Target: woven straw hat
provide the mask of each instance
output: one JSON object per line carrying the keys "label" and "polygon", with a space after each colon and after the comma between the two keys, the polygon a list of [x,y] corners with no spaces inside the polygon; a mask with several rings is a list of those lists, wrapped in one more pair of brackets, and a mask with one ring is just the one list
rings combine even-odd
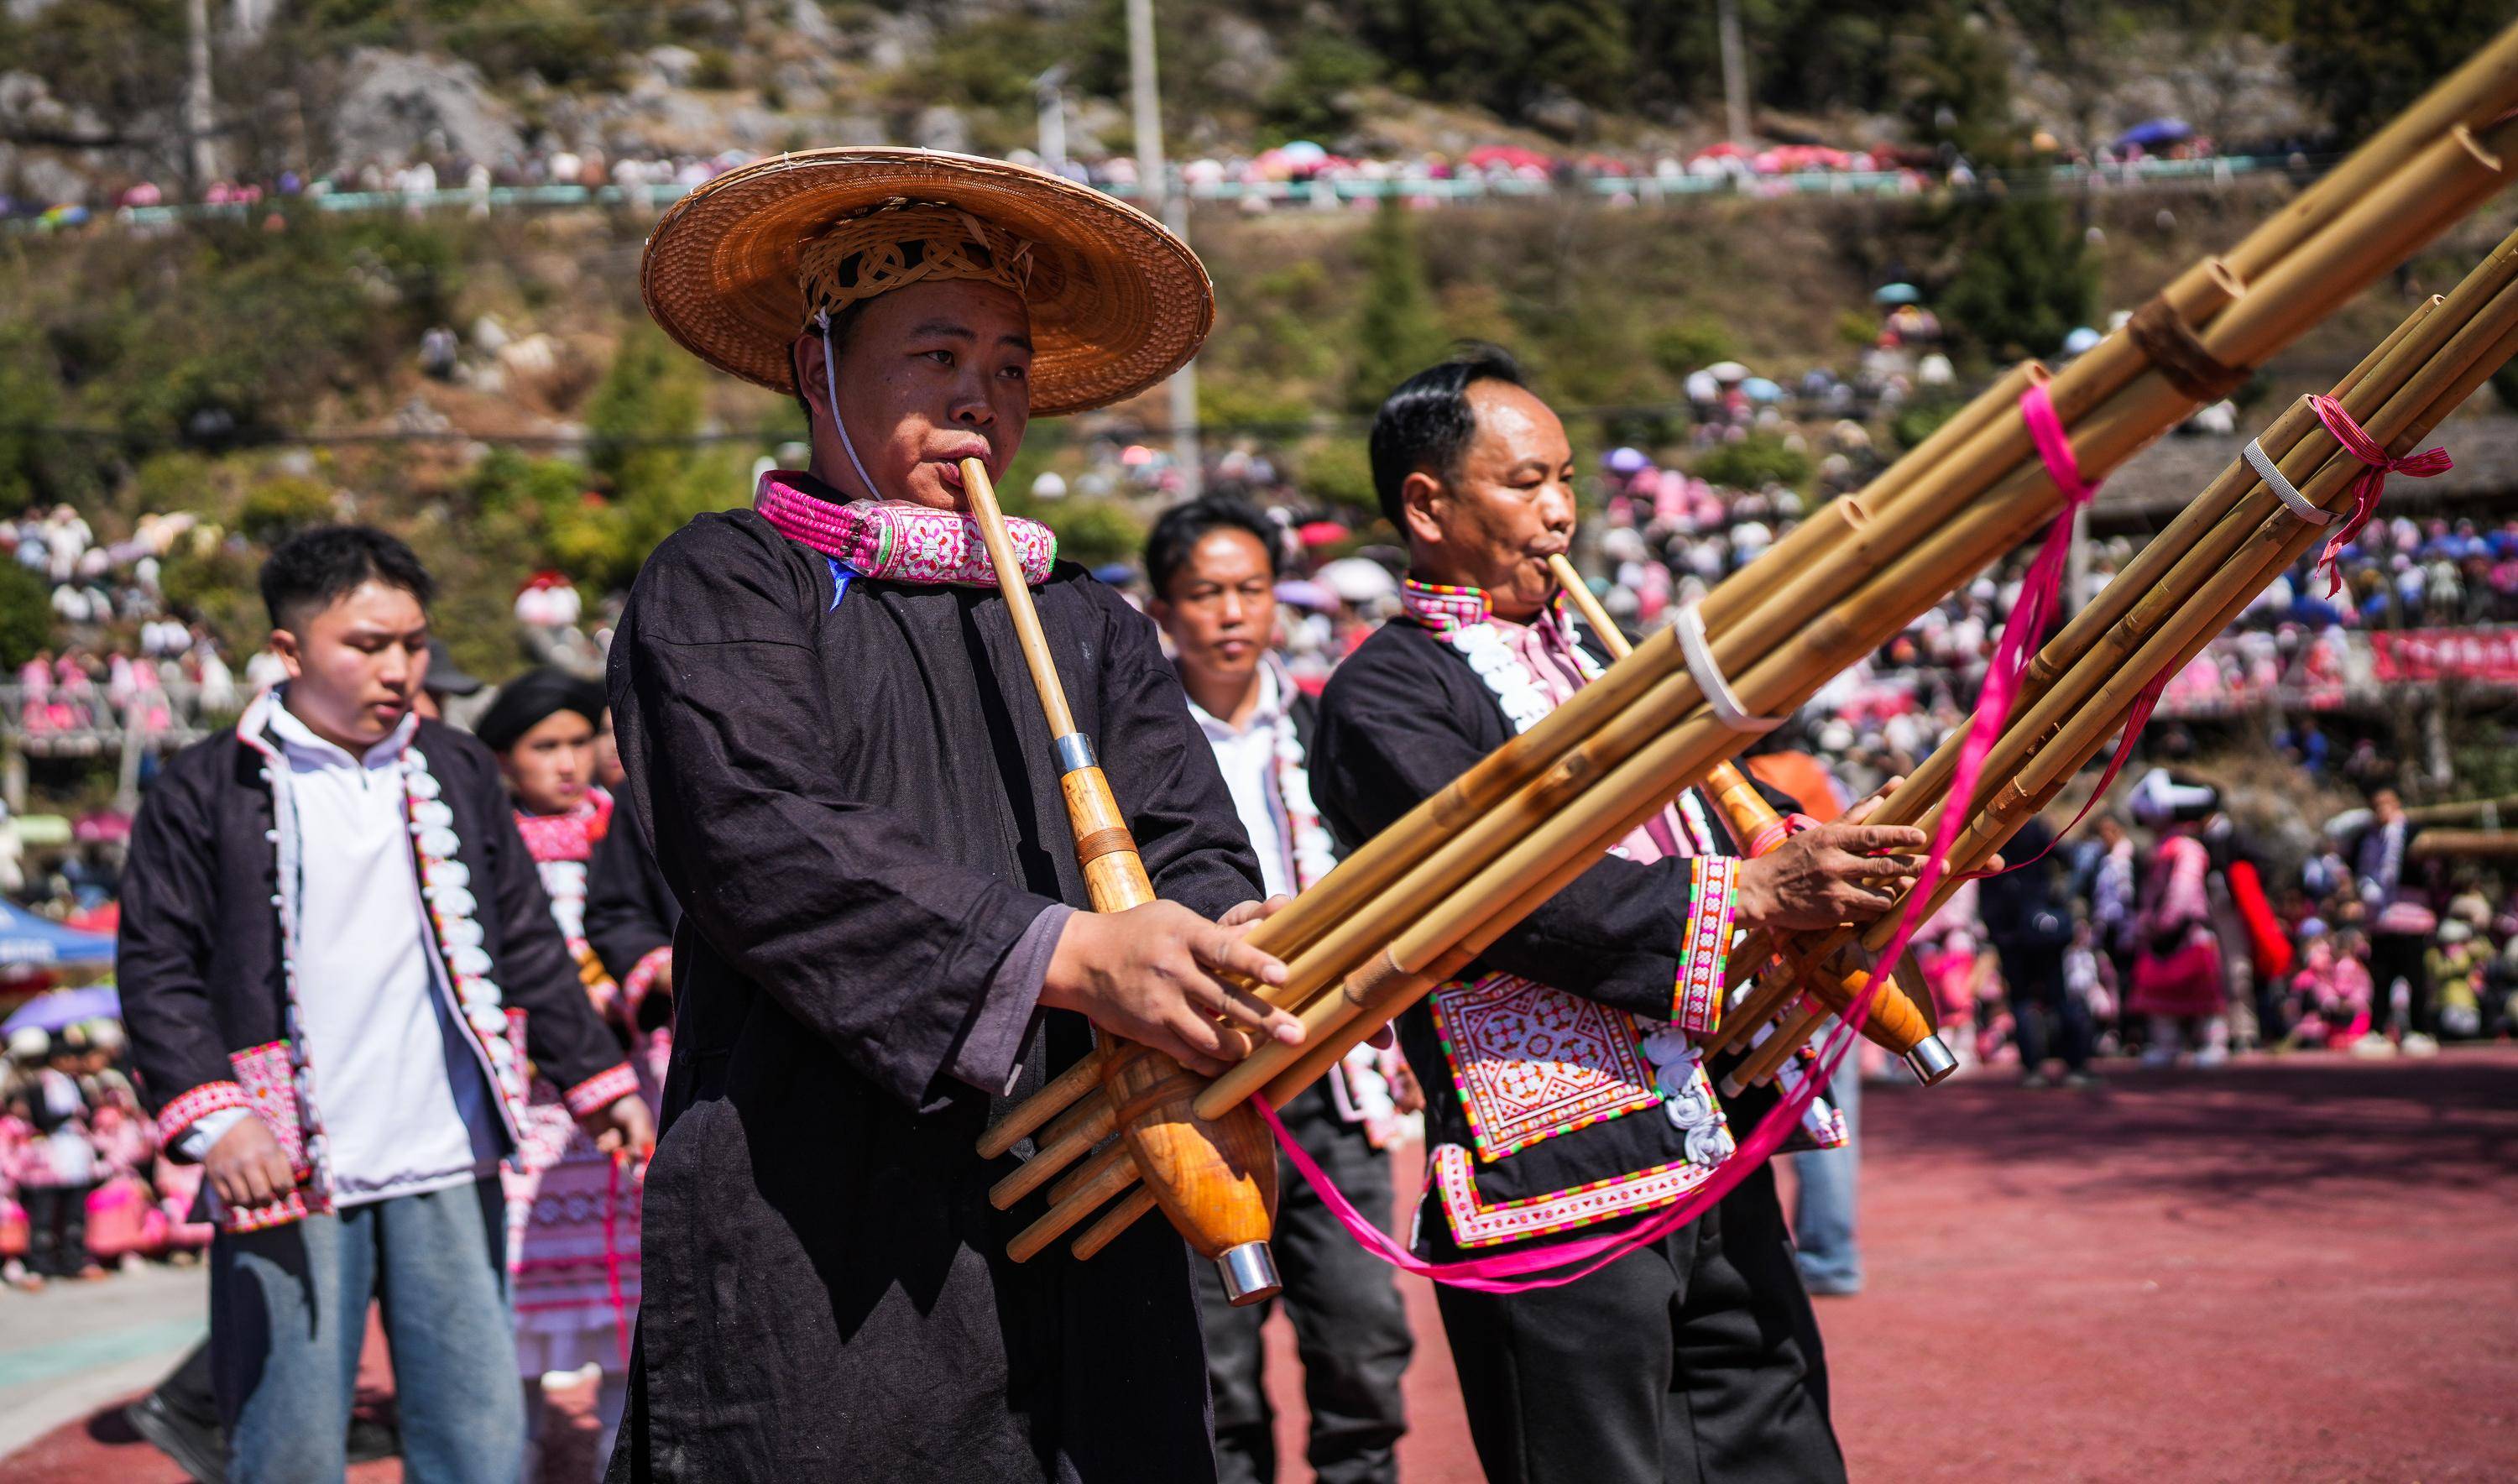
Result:
{"label": "woven straw hat", "polygon": [[901,199],[951,206],[1030,245],[1025,291],[1034,350],[1028,376],[1033,415],[1057,415],[1110,405],[1160,383],[1193,356],[1212,326],[1214,307],[1210,281],[1191,249],[1150,217],[1089,187],[1005,161],[913,149],[840,148],[786,154],[759,161],[702,185],[668,209],[645,243],[641,292],[651,316],[679,343],[719,370],[782,392],[795,390],[788,349],[808,320],[800,261],[806,247],[838,224]]}

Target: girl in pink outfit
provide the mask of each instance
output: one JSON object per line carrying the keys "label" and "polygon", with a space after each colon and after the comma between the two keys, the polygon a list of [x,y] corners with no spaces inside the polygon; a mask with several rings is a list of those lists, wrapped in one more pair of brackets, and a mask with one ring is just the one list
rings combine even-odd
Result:
{"label": "girl in pink outfit", "polygon": [[2177,1059],[2183,1032],[2198,1039],[2197,1066],[2216,1066],[2228,1060],[2226,992],[2207,885],[2210,861],[2196,822],[2186,821],[2167,826],[2142,886],[2137,923],[2140,939],[2130,1002],[2132,1012],[2149,1017],[2150,1044],[2143,1059],[2145,1066],[2168,1066]]}
{"label": "girl in pink outfit", "polygon": [[2331,936],[2320,933],[2308,936],[2302,950],[2302,966],[2293,979],[2293,991],[2300,1001],[2301,1016],[2291,1034],[2290,1045],[2347,1049],[2366,1033],[2370,1026],[2371,979],[2366,966]]}

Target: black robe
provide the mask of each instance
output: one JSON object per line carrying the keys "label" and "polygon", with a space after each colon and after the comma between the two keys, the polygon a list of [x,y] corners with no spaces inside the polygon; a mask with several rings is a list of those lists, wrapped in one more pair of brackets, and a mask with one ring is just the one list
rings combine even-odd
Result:
{"label": "black robe", "polygon": [[[973,1145],[1004,1103],[948,1072],[999,964],[1049,903],[1088,904],[1045,726],[1000,595],[988,589],[908,587],[855,579],[840,597],[829,562],[747,511],[701,517],[662,546],[638,578],[612,652],[611,691],[630,795],[685,919],[675,943],[676,1035],[643,1211],[643,1300],[630,1405],[610,1475],[618,1479],[1194,1480],[1212,1477],[1202,1355],[1183,1242],[1151,1217],[1088,1264],[1058,1248],[1019,1267],[1004,1244],[1045,1207],[1041,1195],[997,1213],[984,1193],[1017,1159],[980,1160]],[[1157,893],[1211,917],[1258,895],[1256,868],[1225,787],[1149,623],[1077,567],[1061,563],[1035,597],[1079,725],[1095,739]],[[1018,1097],[1084,1051],[1081,1018],[1051,1011],[1030,1033]]]}

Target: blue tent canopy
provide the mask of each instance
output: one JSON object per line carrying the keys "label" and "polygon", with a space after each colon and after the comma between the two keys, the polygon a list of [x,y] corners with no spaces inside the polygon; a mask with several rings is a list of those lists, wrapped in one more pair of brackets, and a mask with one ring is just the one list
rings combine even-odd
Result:
{"label": "blue tent canopy", "polygon": [[111,962],[116,947],[112,936],[70,928],[45,919],[10,902],[0,900],[0,968],[101,964]]}

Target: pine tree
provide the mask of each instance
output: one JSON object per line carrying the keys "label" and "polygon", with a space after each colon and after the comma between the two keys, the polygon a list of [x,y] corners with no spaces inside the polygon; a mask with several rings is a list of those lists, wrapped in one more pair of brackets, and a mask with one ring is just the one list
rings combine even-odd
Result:
{"label": "pine tree", "polygon": [[2097,281],[2083,239],[2053,196],[1997,197],[1968,210],[1960,225],[1967,245],[1960,268],[1942,302],[1947,316],[1963,339],[2004,362],[2053,352],[2072,328],[2084,323],[2097,302]]}
{"label": "pine tree", "polygon": [[1385,198],[1365,240],[1366,292],[1354,326],[1355,357],[1348,384],[1348,403],[1356,412],[1372,412],[1396,385],[1440,357],[1446,342],[1407,207],[1394,198]]}

